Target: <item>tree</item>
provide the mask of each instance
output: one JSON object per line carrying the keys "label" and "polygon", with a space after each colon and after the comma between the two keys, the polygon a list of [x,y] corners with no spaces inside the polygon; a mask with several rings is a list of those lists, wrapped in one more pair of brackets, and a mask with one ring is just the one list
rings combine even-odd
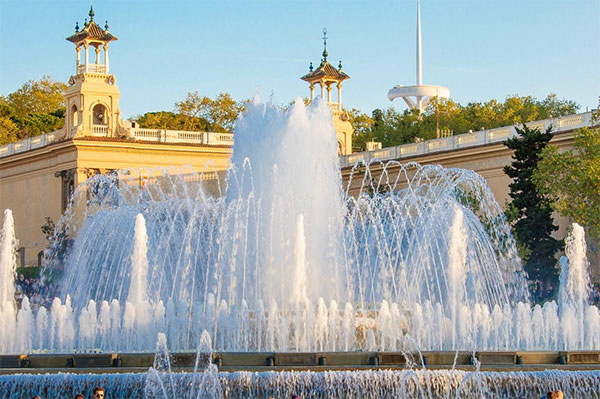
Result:
{"label": "tree", "polygon": [[585,227],[587,232],[596,239],[600,239],[600,128],[592,129],[584,128],[576,131],[572,149],[560,154],[556,146],[549,146],[542,151],[541,159],[534,173],[534,181],[539,192],[553,199],[551,206],[555,210]]}
{"label": "tree", "polygon": [[237,116],[246,109],[245,104],[248,101],[236,102],[229,93],[221,93],[216,96],[214,100],[202,95],[201,97],[197,91],[187,95],[186,99],[180,102],[176,103],[175,108],[176,112],[187,116],[203,118],[209,122],[213,131],[220,132],[232,132]]}
{"label": "tree", "polygon": [[212,126],[206,119],[198,117],[164,111],[159,112],[150,112],[134,118],[140,126],[144,128],[157,129],[180,130],[203,131],[212,131]]}
{"label": "tree", "polygon": [[4,98],[0,98],[0,145],[7,144],[18,140],[17,135],[19,129],[17,125],[13,122],[12,117],[14,117],[14,110],[11,106],[7,104]]}
{"label": "tree", "polygon": [[8,95],[8,102],[14,109],[16,116],[22,117],[31,114],[51,114],[61,109],[65,110],[65,94],[67,85],[61,82],[54,81],[51,77],[45,75],[39,80],[29,80],[14,92]]}
{"label": "tree", "polygon": [[22,85],[19,89],[5,97],[0,95],[0,145],[60,129],[64,125],[65,101],[64,95],[66,88],[65,83],[53,81],[49,76],[43,76],[39,81],[31,80]]}
{"label": "tree", "polygon": [[552,217],[551,200],[546,196],[539,192],[533,180],[533,174],[538,165],[541,153],[553,136],[550,128],[544,132],[524,126],[523,129],[516,128],[518,136],[509,139],[504,142],[505,146],[514,151],[512,164],[504,167],[504,171],[513,181],[509,185],[512,202],[508,206],[507,216],[512,226],[513,232],[522,252],[525,270],[528,274],[530,280],[537,280],[549,282],[555,287],[558,274],[556,264],[555,253],[562,248],[562,242],[552,237],[552,233],[559,228],[554,225]]}

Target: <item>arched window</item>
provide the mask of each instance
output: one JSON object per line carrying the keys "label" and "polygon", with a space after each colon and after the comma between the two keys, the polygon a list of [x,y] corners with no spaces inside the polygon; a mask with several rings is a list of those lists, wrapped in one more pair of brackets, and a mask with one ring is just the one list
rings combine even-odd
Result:
{"label": "arched window", "polygon": [[93,124],[96,125],[107,125],[108,123],[108,119],[107,115],[106,108],[105,106],[101,104],[97,104],[93,109]]}
{"label": "arched window", "polygon": [[79,116],[78,112],[77,107],[74,103],[71,109],[72,119],[72,126],[78,126],[79,124]]}

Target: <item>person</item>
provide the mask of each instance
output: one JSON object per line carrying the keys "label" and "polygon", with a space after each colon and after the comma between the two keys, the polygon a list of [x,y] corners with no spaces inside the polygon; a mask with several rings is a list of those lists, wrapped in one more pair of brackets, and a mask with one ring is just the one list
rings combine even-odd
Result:
{"label": "person", "polygon": [[564,399],[564,395],[560,389],[556,391],[550,391],[546,393],[545,399]]}
{"label": "person", "polygon": [[80,393],[78,395],[77,393],[74,397],[74,399],[85,399],[84,395]]}
{"label": "person", "polygon": [[102,387],[99,386],[95,388],[94,387],[93,394],[94,399],[104,399],[105,395],[104,390]]}

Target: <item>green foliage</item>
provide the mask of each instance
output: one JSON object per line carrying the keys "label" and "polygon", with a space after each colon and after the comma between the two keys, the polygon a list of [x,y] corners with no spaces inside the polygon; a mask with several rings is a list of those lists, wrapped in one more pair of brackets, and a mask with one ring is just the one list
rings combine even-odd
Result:
{"label": "green foliage", "polygon": [[64,125],[65,103],[64,95],[66,90],[66,85],[61,82],[57,82],[44,75],[39,81],[31,80],[22,85],[19,89],[5,97],[0,95],[0,144],[5,144],[60,129]]}
{"label": "green foliage", "polygon": [[[580,106],[570,100],[558,100],[555,94],[551,94],[541,101],[531,96],[508,96],[503,103],[493,100],[484,103],[474,102],[463,106],[451,100],[432,101],[428,106],[423,115],[407,110],[401,113],[392,108],[384,111],[379,109],[373,110],[371,117],[356,110],[351,110],[351,121],[355,129],[354,146],[357,151],[364,150],[366,142],[372,140],[380,141],[384,147],[404,144],[420,140],[436,138],[438,130],[443,131],[449,131],[453,134],[462,134],[470,130],[474,131],[518,124],[553,117],[558,117],[576,113]],[[364,121],[371,121],[366,127]]]}
{"label": "green foliage", "polygon": [[561,154],[556,146],[550,146],[544,149],[541,155],[541,159],[534,173],[534,181],[538,190],[543,194],[553,199],[551,204],[553,209],[585,227],[588,234],[597,239],[600,239],[600,128],[592,129],[584,128],[575,132],[573,148]]}
{"label": "green foliage", "polygon": [[558,276],[556,265],[555,253],[562,248],[562,243],[551,236],[559,228],[553,224],[551,202],[547,196],[537,190],[533,180],[533,174],[537,167],[541,153],[553,136],[550,128],[545,132],[525,126],[522,130],[517,128],[518,136],[508,139],[504,143],[508,148],[514,150],[513,161],[510,165],[504,167],[504,171],[512,180],[509,186],[510,190],[509,195],[512,201],[507,208],[507,214],[524,261],[524,267],[531,280],[551,281],[554,287]]}
{"label": "green foliage", "polygon": [[15,114],[22,117],[31,114],[50,114],[65,108],[65,94],[67,86],[63,82],[58,82],[45,75],[39,80],[29,80],[14,92],[8,95],[8,102],[14,109]]}
{"label": "green foliage", "polygon": [[211,125],[205,118],[196,117],[165,111],[161,111],[159,112],[150,112],[134,118],[141,127],[155,129],[181,130],[202,131],[209,131],[213,129]]}
{"label": "green foliage", "polygon": [[245,105],[246,101],[236,102],[229,93],[220,93],[213,100],[205,96],[201,96],[197,91],[188,94],[185,100],[176,103],[175,108],[176,112],[190,117],[194,117],[204,119],[209,122],[212,128],[211,130],[217,132],[232,132],[237,116],[246,109]]}

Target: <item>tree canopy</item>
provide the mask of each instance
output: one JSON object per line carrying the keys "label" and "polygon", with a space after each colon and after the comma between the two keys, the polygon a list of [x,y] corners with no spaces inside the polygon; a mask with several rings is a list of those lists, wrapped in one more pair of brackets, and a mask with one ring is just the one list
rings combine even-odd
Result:
{"label": "tree canopy", "polygon": [[432,101],[422,115],[414,111],[407,110],[400,112],[392,108],[386,110],[376,109],[369,116],[354,109],[349,112],[355,130],[354,143],[354,150],[359,151],[364,150],[366,142],[372,140],[380,141],[384,147],[404,144],[420,140],[432,139],[438,137],[438,131],[448,134],[460,134],[468,132],[505,126],[554,117],[559,117],[576,113],[580,107],[574,102],[569,100],[559,100],[555,94],[551,94],[541,101],[531,96],[512,95],[507,97],[503,103],[493,99],[485,103],[473,102],[463,106],[451,100]]}
{"label": "tree canopy", "polygon": [[197,91],[187,95],[186,99],[175,104],[175,112],[194,118],[200,118],[206,120],[211,126],[211,130],[217,132],[232,132],[236,120],[239,114],[245,110],[245,105],[246,101],[239,102],[234,100],[229,93],[220,93],[213,99],[205,96],[201,96]]}
{"label": "tree canopy", "polygon": [[239,102],[234,100],[229,93],[220,93],[213,99],[200,95],[197,91],[192,93],[188,93],[185,99],[176,103],[174,112],[167,111],[151,112],[133,118],[138,122],[141,127],[161,129],[203,131],[228,132],[233,131],[234,124],[240,112],[245,110],[246,101]]}
{"label": "tree canopy", "polygon": [[505,146],[514,151],[512,163],[504,167],[504,172],[513,180],[509,185],[512,202],[507,205],[507,217],[512,226],[513,232],[521,250],[525,269],[531,280],[550,281],[555,288],[558,275],[556,264],[555,253],[563,247],[561,242],[552,237],[552,233],[559,229],[554,224],[552,216],[551,202],[549,198],[538,191],[533,180],[533,174],[538,164],[540,154],[554,135],[550,128],[543,133],[538,129],[530,129],[525,125],[522,129],[516,128],[517,136],[504,141]]}
{"label": "tree canopy", "polygon": [[583,128],[575,132],[573,148],[561,154],[556,146],[549,146],[542,151],[540,161],[534,173],[534,181],[539,191],[553,199],[551,205],[554,210],[585,227],[587,232],[596,239],[600,239],[600,128],[593,129]]}
{"label": "tree canopy", "polygon": [[31,80],[23,84],[20,88],[6,96],[0,96],[0,145],[60,129],[64,124],[66,84],[52,80],[49,76],[44,76],[39,80]]}
{"label": "tree canopy", "polygon": [[173,112],[163,111],[158,112],[149,112],[135,118],[140,127],[155,129],[180,130],[203,131],[211,131],[211,124],[203,118],[196,117],[192,117],[182,114],[178,114]]}

